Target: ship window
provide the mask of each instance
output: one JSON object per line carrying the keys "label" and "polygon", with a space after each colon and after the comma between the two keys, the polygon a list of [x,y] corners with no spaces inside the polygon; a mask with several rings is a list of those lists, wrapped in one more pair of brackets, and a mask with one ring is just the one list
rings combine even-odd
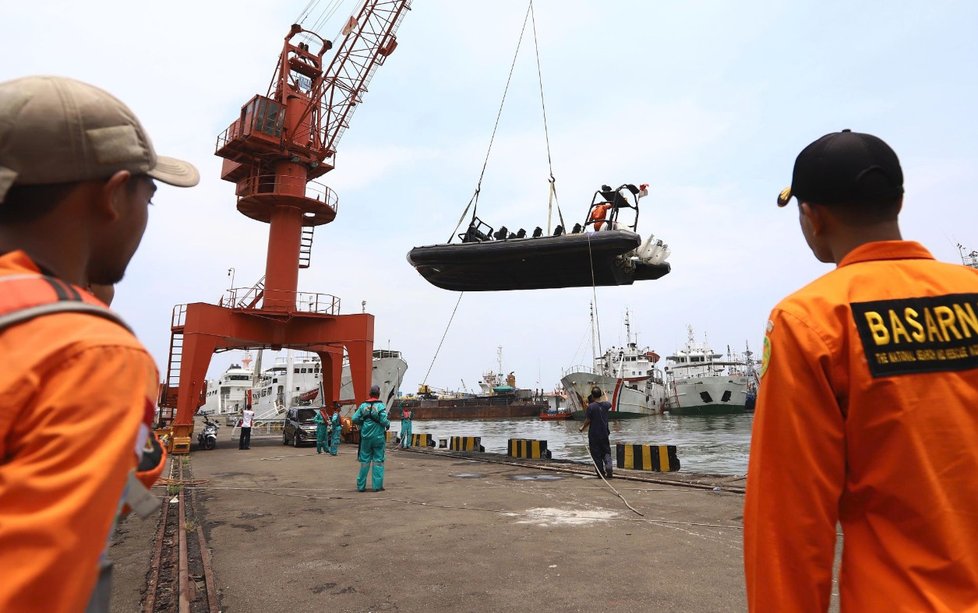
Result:
{"label": "ship window", "polygon": [[727,402],[730,400],[731,396],[731,391],[729,390],[725,390],[721,398],[722,403],[723,402]]}
{"label": "ship window", "polygon": [[706,391],[700,392],[701,399],[705,402],[708,403],[712,403],[713,401],[711,396],[708,391]]}

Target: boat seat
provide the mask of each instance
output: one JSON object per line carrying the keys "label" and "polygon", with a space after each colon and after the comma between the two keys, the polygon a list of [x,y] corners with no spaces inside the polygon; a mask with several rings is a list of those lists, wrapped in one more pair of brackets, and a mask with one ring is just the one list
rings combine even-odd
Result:
{"label": "boat seat", "polygon": [[558,225],[555,229],[553,236],[559,236],[563,234],[564,234],[564,228],[562,225]]}
{"label": "boat seat", "polygon": [[578,234],[582,232],[583,228],[581,224],[580,223],[576,223],[573,228],[572,230],[572,234]]}
{"label": "boat seat", "polygon": [[508,230],[505,226],[501,226],[498,231],[497,231],[492,235],[495,239],[500,240],[505,240],[508,238],[509,234]]}
{"label": "boat seat", "polygon": [[515,238],[525,238],[526,236],[526,230],[522,228],[517,231]]}
{"label": "boat seat", "polygon": [[457,235],[463,243],[488,241],[492,240],[492,227],[487,224],[477,217],[474,217],[470,223],[465,233]]}
{"label": "boat seat", "polygon": [[538,238],[542,236],[543,232],[543,231],[541,227],[536,227],[533,232],[532,237],[534,238]]}

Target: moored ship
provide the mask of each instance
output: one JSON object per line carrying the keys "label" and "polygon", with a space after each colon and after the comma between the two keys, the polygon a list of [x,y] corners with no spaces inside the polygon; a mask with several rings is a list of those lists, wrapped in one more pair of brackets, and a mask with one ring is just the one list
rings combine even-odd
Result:
{"label": "moored ship", "polygon": [[666,395],[665,410],[671,414],[688,415],[739,413],[748,411],[756,389],[757,377],[750,351],[743,357],[730,354],[726,358],[712,349],[706,341],[701,344],[695,343],[692,326],[688,326],[688,343],[673,355],[665,357],[669,364],[666,368]]}
{"label": "moored ship", "polygon": [[575,419],[583,419],[587,404],[586,399],[592,388],[598,386],[611,404],[609,419],[637,418],[661,413],[665,400],[664,372],[656,366],[660,356],[649,347],[639,348],[637,339],[631,336],[629,317],[625,312],[626,343],[625,347],[611,347],[593,361],[593,368],[576,366],[566,370],[560,382],[566,391],[569,408]]}
{"label": "moored ship", "polygon": [[405,409],[412,411],[412,418],[418,420],[443,419],[496,419],[530,417],[538,417],[541,413],[547,411],[549,405],[541,390],[523,389],[516,387],[515,373],[511,372],[507,376],[502,375],[501,347],[498,352],[500,364],[499,371],[486,371],[479,383],[482,394],[476,394],[449,392],[437,393],[429,386],[422,384],[416,396],[398,398],[388,403],[390,419],[400,419],[400,410]]}
{"label": "moored ship", "polygon": [[[265,370],[261,371],[261,354],[254,369],[250,368],[252,359],[246,356],[241,365],[234,364],[217,380],[207,381],[206,400],[202,410],[212,415],[228,415],[228,422],[233,423],[247,404],[255,411],[256,420],[282,419],[288,407],[299,405],[321,405],[321,360],[314,354],[300,354],[295,357],[279,358],[274,365]],[[371,383],[381,387],[381,399],[388,403],[396,396],[408,366],[399,351],[387,350],[374,350]],[[352,382],[348,363],[344,359],[339,394],[341,399],[353,398]]]}

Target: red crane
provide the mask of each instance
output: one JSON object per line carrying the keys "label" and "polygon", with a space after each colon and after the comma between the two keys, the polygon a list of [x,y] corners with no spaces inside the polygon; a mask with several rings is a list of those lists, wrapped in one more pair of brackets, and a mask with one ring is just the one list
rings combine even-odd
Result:
{"label": "red crane", "polygon": [[328,294],[297,292],[298,269],[310,266],[313,229],[336,219],[338,201],[335,193],[315,179],[332,170],[336,148],[375,71],[397,47],[395,32],[410,6],[410,0],[366,0],[343,27],[342,38],[324,67],[327,53],[334,49],[333,43],[296,23],[286,35],[276,70],[266,94],[253,96],[241,109],[240,115],[217,139],[216,154],[224,159],[221,178],[236,184],[237,209],[247,217],[270,224],[265,276],[251,288],[231,289],[220,304],[194,303],[175,306],[172,319],[170,356],[160,401],[161,421],[172,425],[172,450],[176,453],[189,452],[194,417],[204,386],[206,373],[213,352],[232,349],[291,348],[317,352],[322,361],[324,402],[338,401],[344,348],[348,356],[356,403],[367,398],[372,370],[373,316],[367,313],[340,315],[339,299]]}

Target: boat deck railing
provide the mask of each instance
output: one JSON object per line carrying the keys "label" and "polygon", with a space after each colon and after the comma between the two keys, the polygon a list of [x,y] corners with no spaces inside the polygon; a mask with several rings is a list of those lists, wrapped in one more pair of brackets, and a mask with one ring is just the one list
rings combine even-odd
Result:
{"label": "boat deck railing", "polygon": [[581,372],[586,373],[593,373],[593,368],[581,364],[577,365],[574,365],[562,370],[561,377],[565,376],[569,374]]}

